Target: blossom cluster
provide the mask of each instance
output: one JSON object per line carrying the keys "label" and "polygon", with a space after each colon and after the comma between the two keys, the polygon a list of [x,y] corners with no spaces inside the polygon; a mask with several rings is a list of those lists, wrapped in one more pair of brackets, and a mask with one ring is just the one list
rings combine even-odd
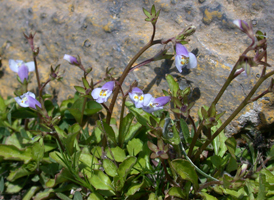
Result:
{"label": "blossom cluster", "polygon": [[134,102],[136,108],[141,108],[145,111],[149,113],[151,113],[158,110],[163,109],[163,106],[168,103],[171,99],[169,96],[166,96],[155,98],[150,94],[144,94],[142,90],[136,87],[132,89],[132,90],[129,94],[130,99]]}

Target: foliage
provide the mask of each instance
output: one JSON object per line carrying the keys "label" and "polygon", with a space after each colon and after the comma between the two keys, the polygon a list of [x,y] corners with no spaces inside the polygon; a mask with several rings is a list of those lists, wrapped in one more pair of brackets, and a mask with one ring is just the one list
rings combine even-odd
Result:
{"label": "foliage", "polygon": [[[190,88],[180,89],[179,85],[172,75],[165,75],[170,91],[163,91],[164,97],[153,98],[151,94],[145,94],[138,88],[136,82],[131,83],[128,91],[123,91],[122,86],[127,75],[133,70],[158,60],[169,59],[175,54],[176,63],[182,67],[196,67],[197,63],[195,55],[187,51],[183,45],[189,42],[188,37],[195,32],[195,26],[190,26],[173,38],[162,40],[154,40],[156,25],[160,13],[153,5],[150,11],[143,9],[146,16],[146,21],[152,23],[153,31],[151,39],[131,60],[120,77],[116,79],[112,76],[112,69],[106,69],[105,75],[95,83],[91,74],[92,68],[85,68],[79,56],[75,57],[66,54],[64,58],[71,64],[83,71],[82,86],[74,86],[76,91],[74,97],[57,104],[51,94],[44,94],[44,88],[50,81],[62,81],[62,73],[59,65],[50,68],[50,76],[45,82],[41,83],[36,59],[39,54],[39,48],[35,46],[33,41],[35,34],[24,34],[30,45],[33,55],[33,61],[29,65],[35,65],[37,84],[37,100],[34,94],[28,95],[29,72],[26,66],[20,70],[24,63],[11,60],[12,66],[18,74],[20,87],[14,92],[17,98],[4,99],[0,95],[0,175],[0,191],[3,196],[21,193],[24,200],[58,198],[67,200],[72,199],[175,199],[274,199],[274,168],[273,164],[274,150],[273,146],[263,154],[254,147],[251,139],[243,136],[247,146],[238,146],[234,137],[227,138],[223,130],[246,105],[273,91],[273,78],[267,91],[253,98],[254,93],[265,80],[274,74],[274,70],[266,73],[266,68],[270,66],[267,62],[266,35],[261,31],[256,32],[258,38],[255,38],[251,24],[236,19],[235,23],[252,41],[236,63],[226,81],[210,106],[203,105],[199,110],[197,122],[193,119],[190,113],[194,103],[190,98],[192,92]],[[248,74],[250,68],[262,65],[262,73],[250,92],[229,118],[222,122],[220,118],[225,113],[218,113],[216,105],[231,81],[242,73]],[[155,44],[164,45],[157,55],[133,67],[133,63],[148,49]],[[112,118],[113,109],[119,92],[122,96],[121,114],[119,119]],[[167,43],[171,43],[174,49],[168,52]],[[162,107],[170,101],[170,108],[165,110]],[[133,102],[126,101],[128,94]],[[105,108],[106,117],[101,114]],[[100,87],[95,87],[101,83],[105,83]],[[107,101],[111,96],[111,102]],[[95,125],[91,122],[95,119]]]}

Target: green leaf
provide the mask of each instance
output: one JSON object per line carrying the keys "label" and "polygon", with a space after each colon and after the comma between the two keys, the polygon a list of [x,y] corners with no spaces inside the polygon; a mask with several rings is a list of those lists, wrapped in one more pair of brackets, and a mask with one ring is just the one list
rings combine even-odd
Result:
{"label": "green leaf", "polygon": [[179,145],[181,141],[181,139],[178,131],[175,124],[172,126],[173,137],[169,139],[168,139],[171,144],[174,145]]}
{"label": "green leaf", "polygon": [[118,138],[120,146],[121,145],[123,145],[125,139],[128,133],[130,127],[132,123],[133,118],[134,120],[134,115],[132,113],[128,113],[126,116],[126,117],[123,118],[122,123],[120,126],[121,126],[119,134],[119,138]]}
{"label": "green leaf", "polygon": [[255,32],[257,33],[255,34],[258,41],[263,40],[265,37],[262,31],[259,30]]}
{"label": "green leaf", "polygon": [[183,191],[180,187],[171,187],[168,192],[169,195],[172,196],[173,196],[184,199],[186,198]]}
{"label": "green leaf", "polygon": [[[114,157],[114,160],[117,162],[123,162],[126,157],[125,150],[121,148],[118,146],[114,147],[116,148],[111,148],[111,151]],[[107,157],[111,159],[112,160],[113,158],[108,148],[107,147],[106,152]]]}
{"label": "green leaf", "polygon": [[143,8],[143,11],[145,15],[149,18],[151,17],[151,16],[150,12]]}
{"label": "green leaf", "polygon": [[264,168],[264,169],[261,170],[260,173],[264,174],[266,178],[266,182],[273,186],[274,184],[274,175],[268,170]]}
{"label": "green leaf", "polygon": [[148,122],[150,121],[150,117],[154,118],[154,120],[158,123],[159,121],[160,120],[151,114],[146,112],[139,108],[136,108],[132,102],[128,101],[126,101],[125,104],[126,106],[129,110],[135,117],[139,123],[147,127],[148,127]]}
{"label": "green leaf", "polygon": [[67,179],[70,178],[71,178],[71,173],[65,168],[63,168],[59,173],[55,175],[54,179],[49,179],[45,184],[46,187],[48,188],[52,188],[59,184],[64,182],[69,180]]}
{"label": "green leaf", "polygon": [[90,88],[88,81],[83,77],[82,80],[83,84],[86,89]]}
{"label": "green leaf", "polygon": [[54,151],[50,153],[49,156],[51,158],[55,161],[61,165],[61,166],[66,168],[67,167],[65,163],[59,158],[61,157],[62,159],[62,157],[61,153],[57,151]]}
{"label": "green leaf", "polygon": [[167,76],[165,77],[167,81],[172,94],[172,96],[177,97],[177,93],[179,89],[179,85],[178,82],[176,82],[172,76],[173,75],[167,74],[169,75],[165,75]]}
{"label": "green leaf", "polygon": [[128,142],[127,149],[129,153],[129,155],[134,156],[135,156],[140,152],[143,150],[143,143],[140,139],[136,138],[132,139],[132,140]]}
{"label": "green leaf", "polygon": [[103,167],[105,171],[107,174],[108,175],[112,177],[115,177],[117,174],[117,169],[118,169],[116,165],[110,160],[108,159],[104,159],[103,162]]}
{"label": "green leaf", "polygon": [[33,186],[27,191],[28,192],[24,195],[23,200],[31,200],[32,198],[35,194],[40,188],[39,186]]}
{"label": "green leaf", "polygon": [[22,107],[18,109],[13,111],[11,114],[12,116],[13,117],[17,119],[19,119],[24,118],[22,119],[31,118],[36,118],[37,116],[37,114],[29,108],[24,108]]}
{"label": "green leaf", "polygon": [[81,122],[81,117],[82,115],[80,110],[76,108],[69,108],[67,109],[70,113],[80,125]]}
{"label": "green leaf", "polygon": [[64,144],[69,154],[72,155],[75,151],[75,145],[78,145],[78,143],[76,139],[76,138],[79,133],[79,131],[74,133],[69,133],[65,139],[64,137]]}
{"label": "green leaf", "polygon": [[43,191],[36,194],[33,198],[33,200],[50,199],[48,198],[53,197],[55,192],[54,191],[51,187],[50,189],[47,189]]}
{"label": "green leaf", "polygon": [[203,198],[203,200],[219,200],[217,198],[204,192],[200,192],[200,194]]}
{"label": "green leaf", "polygon": [[126,143],[130,140],[135,137],[138,132],[138,130],[139,132],[142,126],[140,123],[136,122],[136,123],[131,125],[128,131],[126,137],[125,135],[125,140],[124,142]]}
{"label": "green leaf", "polygon": [[102,107],[101,104],[100,104],[95,101],[88,101],[86,104],[86,106],[84,112],[85,115],[92,115],[100,111],[101,109],[102,111]]}
{"label": "green leaf", "polygon": [[213,167],[219,169],[221,166],[223,161],[221,157],[217,155],[214,155],[210,157],[210,159],[213,165]]}
{"label": "green leaf", "polygon": [[[117,145],[116,136],[115,138],[115,133],[112,127],[106,123],[107,122],[102,121],[102,124],[100,120],[97,121],[97,126],[99,127],[102,132],[106,134],[108,139],[109,139],[116,145]],[[103,128],[102,126],[103,124]]]}
{"label": "green leaf", "polygon": [[196,173],[194,168],[189,161],[181,159],[176,159],[171,162],[173,168],[180,177],[184,180],[189,180],[193,185],[195,190],[197,190],[199,186],[198,183],[198,177]]}
{"label": "green leaf", "polygon": [[155,16],[156,12],[155,7],[156,6],[152,5],[151,10],[151,15],[154,16]]}
{"label": "green leaf", "polygon": [[264,174],[260,173],[259,176],[259,189],[257,198],[258,200],[265,199],[266,199],[266,176]]}
{"label": "green leaf", "polygon": [[180,119],[180,124],[182,132],[183,135],[186,142],[187,143],[188,143],[189,133],[188,125],[187,124],[183,118]]}
{"label": "green leaf", "polygon": [[56,196],[63,200],[70,200],[72,199],[62,193],[58,192],[57,191]]}
{"label": "green leaf", "polygon": [[83,200],[81,193],[78,191],[76,191],[74,195],[74,196],[73,200]]}
{"label": "green leaf", "polygon": [[1,176],[0,185],[0,193],[3,193],[4,191],[5,186],[4,183],[4,178],[5,177]]}
{"label": "green leaf", "polygon": [[104,200],[104,198],[98,193],[91,193],[88,198],[87,200]]}
{"label": "green leaf", "polygon": [[136,192],[140,190],[140,189],[143,185],[144,184],[144,180],[143,179],[141,183],[131,182],[128,190],[126,193],[126,196],[130,196],[135,194]]}
{"label": "green leaf", "polygon": [[6,182],[6,188],[5,193],[14,194],[14,193],[18,193],[24,186],[26,182],[24,180],[20,179],[19,179],[14,182]]}
{"label": "green leaf", "polygon": [[90,154],[86,153],[81,152],[83,153],[80,154],[80,157],[79,161],[83,163],[87,166],[88,166],[89,169],[99,169],[100,167],[98,159],[94,156]]}
{"label": "green leaf", "polygon": [[114,183],[116,190],[117,191],[121,191],[123,187],[127,177],[131,170],[131,169],[135,163],[136,163],[137,159],[136,157],[127,157],[119,166],[119,167],[117,171],[118,175],[114,177]]}
{"label": "green leaf", "polygon": [[60,111],[63,113],[66,109],[70,107],[71,104],[71,107],[75,100],[73,99],[75,98],[70,98],[72,99],[69,99],[62,101],[60,107]]}
{"label": "green leaf", "polygon": [[22,165],[21,167],[11,171],[8,177],[7,176],[7,180],[11,181],[12,182],[13,182],[18,179],[25,176],[28,176],[33,173],[34,169],[35,171],[37,167],[37,164],[34,162],[30,162],[30,163]]}
{"label": "green leaf", "polygon": [[105,174],[100,170],[94,170],[94,174],[92,176],[89,180],[90,182],[93,186],[94,187],[98,190],[106,190],[110,191],[114,193],[113,190],[112,186],[111,185],[111,181],[107,175]]}
{"label": "green leaf", "polygon": [[32,147],[28,147],[24,149],[20,149],[20,150],[16,147],[12,145],[6,145],[0,144],[0,156],[2,156],[4,160],[22,161],[26,164],[27,163],[32,159],[33,152],[32,151]]}
{"label": "green leaf", "polygon": [[236,159],[235,155],[236,145],[237,143],[234,137],[229,137],[231,138],[228,138],[225,142],[226,145],[228,150],[233,158]]}
{"label": "green leaf", "polygon": [[5,113],[6,109],[5,101],[4,100],[0,94],[0,114],[3,113]]}

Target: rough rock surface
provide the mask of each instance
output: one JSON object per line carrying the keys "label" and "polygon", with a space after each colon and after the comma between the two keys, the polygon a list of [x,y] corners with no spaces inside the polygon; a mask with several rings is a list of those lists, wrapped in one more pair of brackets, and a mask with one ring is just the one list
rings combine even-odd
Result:
{"label": "rough rock surface", "polygon": [[[25,32],[36,31],[35,43],[40,49],[38,63],[42,80],[47,80],[50,65],[61,64],[61,68],[66,70],[63,83],[51,83],[46,89],[49,94],[55,92],[59,102],[73,95],[75,85],[81,85],[81,78],[82,74],[79,69],[70,65],[62,59],[64,54],[79,55],[86,67],[93,66],[92,78],[97,81],[107,67],[115,67],[116,74],[121,74],[125,66],[134,55],[149,39],[151,35],[151,25],[144,21],[145,17],[141,7],[148,9],[153,5],[162,10],[157,25],[156,39],[173,37],[188,25],[192,24],[196,26],[197,30],[187,48],[198,56],[198,68],[190,70],[185,70],[179,75],[172,61],[158,61],[131,73],[125,82],[125,89],[132,81],[137,80],[140,86],[144,87],[146,92],[152,93],[156,96],[162,95],[162,89],[167,89],[167,84],[164,78],[167,73],[173,73],[182,84],[190,84],[195,91],[195,97],[196,103],[192,114],[196,115],[198,109],[202,104],[209,105],[222,85],[241,52],[250,44],[250,40],[231,23],[235,19],[251,20],[254,26],[254,30],[260,29],[268,34],[268,62],[273,65],[274,42],[273,37],[274,29],[272,25],[274,18],[274,6],[272,0],[171,0],[142,0],[138,1],[122,0],[61,0],[57,1],[49,0],[44,1],[26,0],[0,0],[0,46],[1,64],[0,73],[0,94],[5,97],[13,95],[12,91],[17,87],[16,76],[8,67],[8,59],[31,61],[30,49],[22,33]],[[256,77],[260,72],[260,68],[252,68],[252,74],[247,78],[241,78],[234,81],[224,95],[217,107],[219,111],[227,110],[226,117],[232,112],[248,92],[256,81]],[[155,46],[140,58],[137,63],[153,56],[161,47]],[[271,101],[261,102],[267,113],[271,113],[273,106],[269,106]],[[272,123],[274,119],[272,114],[269,114],[267,123]],[[29,89],[35,90],[35,76]],[[269,81],[258,90],[262,91],[269,85]],[[242,113],[253,110],[252,106]],[[119,108],[114,111],[118,114]],[[272,99],[272,94],[267,96]]]}

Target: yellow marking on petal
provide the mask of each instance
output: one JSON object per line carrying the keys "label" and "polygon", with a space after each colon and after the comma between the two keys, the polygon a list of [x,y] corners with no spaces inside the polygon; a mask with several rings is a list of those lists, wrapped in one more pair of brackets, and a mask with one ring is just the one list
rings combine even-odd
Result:
{"label": "yellow marking on petal", "polygon": [[144,98],[142,94],[139,99],[139,101],[143,101]]}
{"label": "yellow marking on petal", "polygon": [[138,95],[134,95],[134,99],[138,99]]}
{"label": "yellow marking on petal", "polygon": [[180,63],[183,65],[185,65],[189,63],[189,58],[182,56]]}
{"label": "yellow marking on petal", "polygon": [[100,94],[98,95],[102,96],[106,96],[107,94],[108,93],[104,90],[101,90]]}

